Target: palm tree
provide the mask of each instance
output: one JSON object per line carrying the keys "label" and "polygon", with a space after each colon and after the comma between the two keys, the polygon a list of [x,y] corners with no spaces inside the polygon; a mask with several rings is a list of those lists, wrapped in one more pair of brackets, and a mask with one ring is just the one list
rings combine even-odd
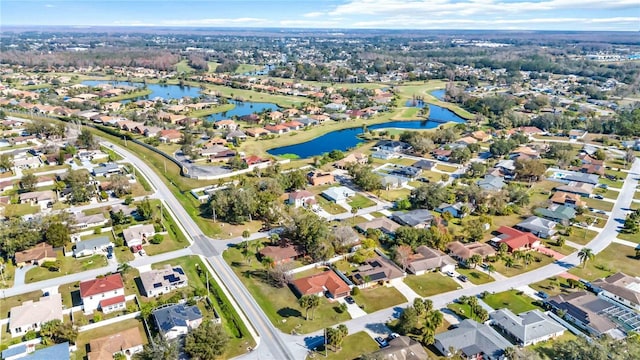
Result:
{"label": "palm tree", "polygon": [[493,274],[492,273],[496,271],[495,266],[493,264],[489,264],[486,269],[489,275]]}
{"label": "palm tree", "polygon": [[262,265],[267,268],[272,268],[275,264],[274,260],[270,257],[266,256],[261,259],[261,261]]}
{"label": "palm tree", "polygon": [[522,258],[524,262],[525,268],[534,260],[533,254],[530,251],[523,254]]}
{"label": "palm tree", "polygon": [[592,260],[595,256],[592,249],[588,248],[582,248],[578,253],[578,258],[579,258],[583,268],[585,267],[586,263],[590,260]]}
{"label": "palm tree", "polygon": [[127,273],[128,271],[132,269],[132,266],[127,262],[125,262],[118,265],[117,270],[118,273],[123,274]]}
{"label": "palm tree", "polygon": [[510,268],[514,266],[515,261],[512,257],[508,257],[504,259],[506,268],[507,267]]}
{"label": "palm tree", "polygon": [[308,314],[311,307],[311,297],[307,295],[304,295],[298,299],[298,304],[301,308],[305,309],[306,313],[305,316],[305,320],[308,320]]}
{"label": "palm tree", "polygon": [[310,304],[311,309],[312,313],[312,320],[313,320],[315,312],[315,310],[320,304],[320,297],[316,295],[311,295]]}
{"label": "palm tree", "polygon": [[476,269],[477,264],[481,262],[482,262],[482,256],[478,254],[474,254],[474,255],[470,257],[467,261],[468,264],[472,264],[474,269],[475,267]]}
{"label": "palm tree", "polygon": [[358,211],[359,211],[359,207],[356,206],[351,208],[351,214],[353,215],[352,218],[352,225],[355,221],[355,217]]}

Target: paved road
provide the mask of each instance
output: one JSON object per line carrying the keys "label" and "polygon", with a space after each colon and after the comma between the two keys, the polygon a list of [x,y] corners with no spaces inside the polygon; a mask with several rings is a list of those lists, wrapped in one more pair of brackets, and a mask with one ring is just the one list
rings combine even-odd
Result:
{"label": "paved road", "polygon": [[[451,302],[462,295],[472,296],[485,291],[494,292],[499,292],[528,285],[547,278],[563,273],[580,263],[576,251],[574,253],[558,261],[535,270],[524,273],[520,275],[471,288],[454,291],[430,297],[434,304],[434,308],[440,308]],[[602,231],[590,242],[585,246],[597,253],[605,249],[616,237],[629,208],[640,177],[640,160],[636,159],[625,181],[619,196],[615,204],[611,215]],[[364,317],[350,320],[344,323],[349,329],[350,333],[365,331],[382,334],[389,331],[383,324],[399,315],[402,309],[410,304],[406,303],[382,310]],[[321,331],[312,335],[320,336]]]}
{"label": "paved road", "polygon": [[280,360],[305,358],[306,350],[296,345],[289,347],[283,338],[283,334],[276,329],[241,282],[222,258],[221,253],[213,244],[213,240],[207,237],[196,224],[192,217],[181,205],[157,174],[143,161],[127,150],[109,143],[104,143],[105,146],[109,146],[120,155],[137,167],[157,191],[157,197],[166,202],[167,207],[187,235],[193,242],[191,248],[194,253],[204,256],[210,264],[221,283],[233,296],[231,300],[237,302],[237,308],[241,314],[245,315],[253,326],[259,336],[257,349],[245,357],[249,358],[258,356],[262,359],[271,359]]}

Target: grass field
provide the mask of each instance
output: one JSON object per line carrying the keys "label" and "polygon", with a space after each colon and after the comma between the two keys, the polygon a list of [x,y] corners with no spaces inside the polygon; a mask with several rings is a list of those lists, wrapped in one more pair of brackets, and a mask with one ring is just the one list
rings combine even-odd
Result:
{"label": "grass field", "polygon": [[195,70],[188,64],[188,60],[182,60],[176,64],[176,71],[179,73],[184,73],[188,74],[194,72]]}
{"label": "grass field", "polygon": [[5,206],[4,215],[7,217],[19,217],[30,214],[35,214],[41,211],[39,206],[32,206],[26,202],[25,204],[8,204]]}
{"label": "grass field", "polygon": [[213,114],[222,113],[230,111],[234,109],[236,105],[234,104],[222,104],[224,105],[215,106],[208,108],[200,110],[196,110],[189,113],[188,115],[191,117],[202,117],[207,116]]}
{"label": "grass field", "polygon": [[614,204],[611,202],[600,200],[593,198],[584,198],[584,200],[589,208],[594,208],[599,210],[610,211],[612,210]]}
{"label": "grass field", "polygon": [[509,268],[505,266],[504,261],[497,261],[493,264],[497,272],[505,276],[509,277],[513,276],[536,269],[549,264],[553,262],[553,258],[540,253],[534,253],[534,261],[526,266],[524,264],[522,261],[516,261],[515,265]]}
{"label": "grass field", "polygon": [[576,243],[581,245],[585,245],[593,239],[598,233],[592,230],[577,227],[573,226],[572,229],[571,234],[568,238],[568,240]]}
{"label": "grass field", "polygon": [[223,253],[223,257],[246,287],[274,325],[285,333],[290,333],[294,331],[301,333],[309,333],[350,319],[349,313],[345,312],[339,313],[337,303],[331,303],[325,297],[321,298],[320,305],[315,311],[313,319],[305,320],[305,310],[298,306],[297,298],[289,287],[278,288],[271,285],[267,279],[265,267],[254,258],[251,262],[245,260],[240,251],[235,248],[230,248]]}
{"label": "grass field", "polygon": [[640,260],[635,258],[635,248],[615,243],[613,243],[596,255],[594,259],[588,262],[584,268],[580,265],[568,271],[569,272],[589,281],[608,276],[617,272],[623,272],[628,275],[633,276],[640,276]]}
{"label": "grass field", "polygon": [[334,352],[330,347],[326,353],[327,355],[325,358],[325,352],[324,345],[320,345],[314,354],[307,357],[307,360],[316,359],[339,360],[354,360],[359,359],[361,355],[370,353],[378,350],[379,346],[366,332],[362,331],[357,333],[349,335],[345,338],[342,344],[342,348],[338,352]]}
{"label": "grass field", "polygon": [[333,202],[328,200],[321,196],[317,196],[316,198],[318,205],[319,205],[327,212],[332,215],[341,214],[347,212],[347,210],[341,206]]}
{"label": "grass field", "polygon": [[535,290],[544,292],[550,296],[554,296],[563,293],[568,293],[572,291],[569,286],[566,278],[565,278],[559,276],[550,278],[528,285]]}
{"label": "grass field", "polygon": [[96,269],[107,265],[107,261],[105,257],[101,255],[95,255],[90,257],[78,259],[71,257],[66,257],[61,254],[59,254],[56,261],[59,262],[59,271],[51,271],[48,269],[41,267],[36,267],[29,270],[25,276],[25,283],[30,283],[49,279],[93,269]]}
{"label": "grass field", "polygon": [[394,287],[386,287],[382,286],[373,288],[361,290],[359,294],[353,296],[353,297],[357,304],[363,308],[368,313],[372,313],[382,309],[385,309],[398,304],[404,303],[408,300]]}
{"label": "grass field", "polygon": [[441,164],[437,164],[436,167],[438,169],[445,172],[451,173],[457,170],[457,168],[453,166],[450,166]]}
{"label": "grass field", "polygon": [[494,309],[507,308],[517,314],[530,310],[539,309],[539,307],[534,304],[535,300],[523,294],[519,295],[517,290],[510,290],[500,293],[490,294],[484,297],[482,300]]}
{"label": "grass field", "polygon": [[488,283],[495,280],[489,275],[476,269],[471,269],[459,268],[455,270],[461,274],[466,276],[471,283],[478,285]]}
{"label": "grass field", "polygon": [[419,276],[411,275],[404,278],[403,281],[418,294],[423,297],[427,297],[430,296],[455,290],[461,286],[449,277],[438,272],[431,272]]}
{"label": "grass field", "polygon": [[356,195],[352,197],[350,201],[348,203],[349,206],[354,207],[361,209],[373,206],[377,205],[376,204],[375,202],[360,194],[356,194]]}

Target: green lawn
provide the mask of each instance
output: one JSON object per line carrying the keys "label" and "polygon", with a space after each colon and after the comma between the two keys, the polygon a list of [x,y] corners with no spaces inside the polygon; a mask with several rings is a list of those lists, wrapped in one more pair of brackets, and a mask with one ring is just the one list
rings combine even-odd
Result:
{"label": "green lawn", "polygon": [[49,279],[62,276],[81,272],[106,266],[107,262],[106,257],[101,255],[96,255],[89,257],[80,259],[76,259],[72,257],[66,257],[59,254],[56,261],[60,263],[59,271],[50,271],[42,267],[36,267],[31,269],[26,273],[25,280],[26,283],[30,283]]}
{"label": "green lawn", "polygon": [[631,241],[636,243],[640,243],[640,233],[634,233],[636,234],[630,233],[625,233],[621,232],[616,236],[619,238],[624,240]]}
{"label": "green lawn", "polygon": [[[255,347],[255,342],[247,330],[247,325],[239,317],[220,288],[218,284],[214,282],[211,276],[209,276],[209,282],[211,294],[210,298],[218,315],[222,318],[222,323],[231,339],[223,358],[231,358],[246,353],[248,346]],[[186,256],[154,264],[153,263],[152,268],[157,269],[162,267],[166,264],[182,266],[189,281],[188,289],[206,289],[205,277],[199,275],[198,268],[207,271],[199,257],[195,256]],[[145,298],[140,299],[145,300]]]}
{"label": "green lawn", "polygon": [[572,291],[569,286],[566,278],[561,277],[557,276],[540,281],[529,285],[533,289],[544,292],[550,296],[554,296],[563,293],[568,293]]}
{"label": "green lawn", "polygon": [[614,190],[598,188],[599,189],[596,189],[594,193],[597,194],[601,195],[606,198],[615,200],[619,196],[619,192]]}
{"label": "green lawn", "polygon": [[361,290],[359,294],[353,296],[353,297],[357,304],[363,308],[368,313],[372,313],[382,309],[385,309],[398,304],[404,303],[408,300],[394,287],[386,287],[382,286],[373,288]]}
{"label": "green lawn", "polygon": [[461,274],[467,276],[470,282],[477,285],[488,283],[495,280],[489,275],[481,271],[474,269],[459,268],[455,270]]}
{"label": "green lawn", "polygon": [[517,260],[514,266],[509,268],[505,266],[504,261],[499,260],[493,263],[494,266],[497,272],[505,276],[510,277],[539,268],[552,263],[554,260],[553,258],[540,253],[534,252],[534,261],[526,266],[524,264],[521,260]]}
{"label": "green lawn", "polygon": [[325,352],[324,345],[320,345],[313,356],[308,356],[307,359],[347,360],[353,360],[358,359],[361,355],[370,353],[376,351],[380,347],[366,332],[362,331],[357,333],[349,335],[344,339],[341,350],[334,352],[331,348],[327,350],[327,355],[325,358]]}
{"label": "green lawn", "polygon": [[175,65],[176,67],[176,71],[179,73],[191,73],[195,71],[188,63],[188,60],[182,60]]}
{"label": "green lawn", "polygon": [[4,215],[7,217],[19,217],[30,214],[35,214],[41,211],[39,206],[32,206],[27,203],[24,204],[8,204],[5,206]]}
{"label": "green lawn", "polygon": [[208,72],[210,73],[214,73],[219,64],[219,63],[211,61],[208,61]]}
{"label": "green lawn", "polygon": [[611,180],[605,177],[601,177],[599,180],[599,183],[602,184],[613,187],[618,188],[622,187],[623,182],[619,180]]}
{"label": "green lawn", "polygon": [[375,212],[373,212],[368,215],[370,215],[376,218],[384,217],[386,216],[382,213],[377,211]]}
{"label": "green lawn", "polygon": [[411,275],[402,280],[418,294],[423,297],[427,297],[430,296],[455,290],[459,288],[459,284],[449,277],[439,272],[431,272],[419,276]]}
{"label": "green lawn", "polygon": [[635,251],[633,247],[629,247],[621,244],[613,243],[604,250],[595,256],[593,260],[588,262],[584,268],[580,265],[568,271],[569,272],[589,281],[608,276],[617,272],[623,272],[628,275],[633,276],[640,276],[640,260],[635,258]]}
{"label": "green lawn", "polygon": [[452,303],[448,305],[447,304],[447,308],[451,310],[459,316],[464,319],[470,319],[478,321],[480,320],[475,315],[471,317],[471,309],[469,305],[467,304]]}
{"label": "green lawn", "polygon": [[290,333],[294,330],[299,333],[308,333],[322,329],[350,319],[348,312],[339,313],[337,303],[331,303],[325,297],[321,298],[320,305],[315,311],[315,318],[305,321],[305,310],[298,306],[296,295],[287,287],[278,288],[271,285],[266,276],[266,269],[254,258],[250,263],[246,261],[238,249],[230,248],[223,253],[223,257],[253,296],[267,316],[277,328],[286,333]]}
{"label": "green lawn", "polygon": [[385,190],[381,191],[381,198],[388,201],[393,201],[397,200],[401,198],[406,198],[410,195],[411,191],[411,190],[403,188],[399,188],[401,189],[389,190]]}
{"label": "green lawn", "polygon": [[103,326],[87,331],[79,333],[76,343],[77,347],[77,351],[71,353],[71,360],[84,360],[86,357],[86,350],[90,341],[99,338],[120,332],[134,327],[138,328],[141,336],[145,345],[148,341],[147,336],[142,322],[136,319],[131,319],[123,321],[111,325]]}
{"label": "green lawn", "polygon": [[598,233],[592,230],[577,227],[573,226],[571,231],[571,235],[568,238],[568,240],[576,243],[582,245],[584,245],[591,241]]}
{"label": "green lawn", "polygon": [[494,309],[507,308],[517,314],[531,310],[538,309],[540,308],[534,304],[535,300],[523,294],[519,295],[517,290],[510,290],[508,291],[487,295],[482,300]]}
{"label": "green lawn", "polygon": [[244,64],[240,64],[236,70],[235,71],[236,74],[243,74],[249,72],[253,72],[261,69],[265,66],[260,65]]}
{"label": "green lawn", "polygon": [[348,203],[349,206],[354,207],[361,209],[373,206],[377,205],[376,204],[376,203],[370,199],[360,194],[356,194],[356,195],[351,198],[351,199]]}
{"label": "green lawn", "polygon": [[332,215],[341,214],[347,212],[347,210],[341,206],[333,202],[328,200],[322,196],[316,196],[316,199],[319,205],[327,212]]}
{"label": "green lawn", "polygon": [[545,360],[549,359],[553,359],[553,354],[551,354],[549,350],[551,349],[554,343],[561,342],[565,342],[577,339],[577,336],[572,333],[567,329],[562,335],[554,339],[541,342],[530,346],[527,350],[534,352],[543,359]]}
{"label": "green lawn", "polygon": [[437,164],[436,167],[439,170],[446,172],[451,173],[457,170],[457,168],[453,166],[450,166],[441,164]]}

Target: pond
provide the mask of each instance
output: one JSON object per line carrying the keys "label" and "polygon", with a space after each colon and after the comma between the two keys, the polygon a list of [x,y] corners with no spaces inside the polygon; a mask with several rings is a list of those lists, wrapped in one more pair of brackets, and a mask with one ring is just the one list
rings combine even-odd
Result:
{"label": "pond", "polygon": [[444,98],[446,91],[445,89],[438,89],[440,90],[436,90],[429,93],[436,98],[441,101],[444,101]]}
{"label": "pond", "polygon": [[271,111],[280,109],[277,105],[272,103],[256,102],[239,102],[235,100],[229,100],[228,103],[236,105],[233,109],[226,112],[218,113],[207,116],[206,120],[213,121],[217,121],[225,119],[229,119],[235,116],[240,117],[251,114],[255,113],[259,113],[264,110]]}
{"label": "pond", "polygon": [[[362,127],[345,129],[333,131],[311,140],[297,144],[275,148],[267,151],[269,154],[278,156],[287,155],[294,155],[301,158],[306,158],[324,154],[333,150],[338,150],[345,151],[365,141],[358,136],[363,133]],[[429,120],[393,121],[367,126],[369,130],[397,128],[395,129],[423,130],[433,129],[446,122],[464,123],[466,121],[449,110],[433,105],[428,105],[430,110]]]}
{"label": "pond", "polygon": [[[198,87],[183,86],[175,85],[153,84],[147,84],[147,88],[152,91],[149,95],[133,99],[125,100],[122,102],[136,101],[142,99],[150,99],[161,98],[167,100],[174,99],[178,99],[186,96],[191,97],[199,97],[201,89]],[[143,87],[145,84],[132,82],[120,81],[96,80],[88,80],[82,82],[83,85],[94,86],[107,83],[116,86],[130,86]]]}

